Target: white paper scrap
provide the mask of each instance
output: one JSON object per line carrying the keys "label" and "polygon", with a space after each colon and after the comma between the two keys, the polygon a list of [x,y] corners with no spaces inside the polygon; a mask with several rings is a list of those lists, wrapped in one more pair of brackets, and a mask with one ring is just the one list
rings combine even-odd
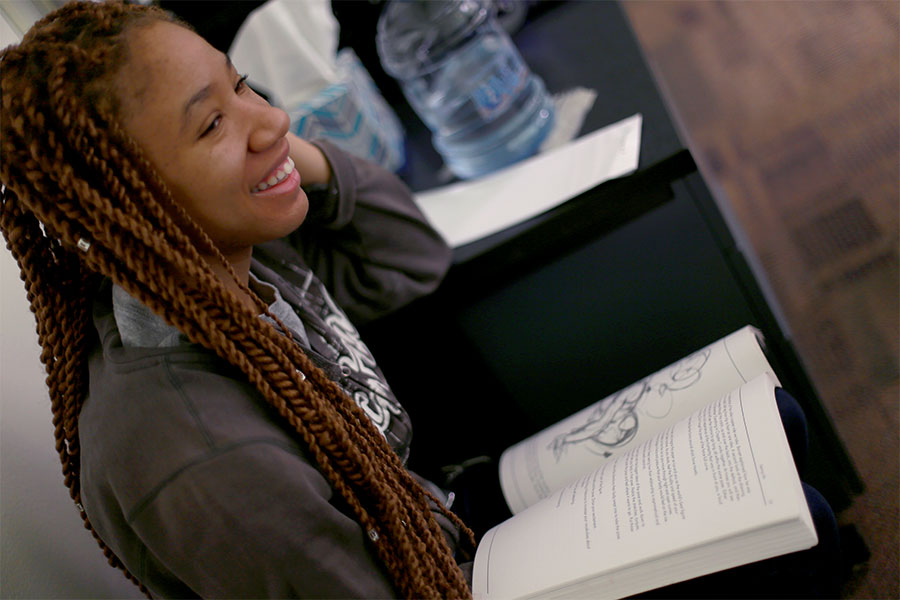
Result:
{"label": "white paper scrap", "polygon": [[415,194],[416,202],[427,218],[452,247],[460,246],[497,232],[544,212],[607,180],[628,174],[637,168],[640,146],[642,116],[637,114],[577,139],[563,146],[529,158],[510,167],[475,180],[457,182]]}
{"label": "white paper scrap", "polygon": [[561,146],[575,139],[588,113],[593,106],[598,95],[595,90],[581,87],[577,87],[552,95],[555,113],[553,127],[545,139],[540,145],[539,152],[546,152]]}

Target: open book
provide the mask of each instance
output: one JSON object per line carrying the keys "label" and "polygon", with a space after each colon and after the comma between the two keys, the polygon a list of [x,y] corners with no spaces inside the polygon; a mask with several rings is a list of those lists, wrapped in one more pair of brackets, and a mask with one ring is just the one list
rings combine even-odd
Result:
{"label": "open book", "polygon": [[761,348],[759,332],[748,326],[509,448],[500,459],[501,487],[514,516],[487,532],[477,549],[473,575],[473,591],[475,598],[619,598],[717,571],[815,546],[817,538],[775,402],[776,379]]}

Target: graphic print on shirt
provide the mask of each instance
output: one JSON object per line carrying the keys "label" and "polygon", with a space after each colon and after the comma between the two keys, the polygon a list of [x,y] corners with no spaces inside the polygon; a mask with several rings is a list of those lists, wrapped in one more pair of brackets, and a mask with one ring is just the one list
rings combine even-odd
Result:
{"label": "graphic print on shirt", "polygon": [[343,312],[328,294],[321,295],[327,307],[327,313],[322,318],[338,337],[347,353],[342,352],[337,362],[341,367],[345,367],[362,379],[362,386],[352,390],[353,399],[366,413],[383,435],[390,429],[393,416],[399,416],[403,412],[386,383],[375,370],[376,363],[372,354],[362,341],[356,329]]}

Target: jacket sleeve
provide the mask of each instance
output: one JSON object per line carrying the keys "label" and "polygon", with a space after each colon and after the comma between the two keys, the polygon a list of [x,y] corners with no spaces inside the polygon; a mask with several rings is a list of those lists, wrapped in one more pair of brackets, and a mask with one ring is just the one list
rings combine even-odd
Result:
{"label": "jacket sleeve", "polygon": [[324,140],[314,144],[322,150],[332,169],[332,185],[336,193],[311,194],[310,210],[304,224],[288,239],[326,286],[335,299],[357,324],[372,320],[434,290],[439,284],[450,264],[451,250],[415,205],[410,191],[397,177],[374,164],[347,154]]}
{"label": "jacket sleeve", "polygon": [[326,598],[389,598],[396,594],[381,564],[367,546],[365,535],[357,523],[330,503],[331,487],[311,465],[288,448],[264,440],[222,448],[178,473],[130,517],[131,525],[148,550],[142,560],[140,577],[153,569],[173,575],[202,598],[286,598],[303,597]]}

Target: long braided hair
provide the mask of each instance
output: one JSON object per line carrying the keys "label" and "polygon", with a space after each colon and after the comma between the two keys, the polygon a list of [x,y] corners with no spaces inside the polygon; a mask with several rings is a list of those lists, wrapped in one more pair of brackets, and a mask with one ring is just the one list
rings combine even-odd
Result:
{"label": "long braided hair", "polygon": [[[87,356],[93,341],[90,300],[101,278],[109,278],[185,334],[242,371],[264,400],[295,430],[321,472],[349,506],[372,542],[399,592],[407,597],[467,597],[471,594],[428,504],[438,503],[412,477],[361,409],[291,341],[257,316],[268,309],[244,284],[237,283],[258,304],[258,312],[245,307],[215,276],[202,255],[229,265],[210,239],[175,201],[161,178],[117,121],[118,104],[110,81],[128,61],[128,32],[160,20],[178,23],[170,14],[151,7],[121,3],[73,2],[39,20],[18,44],[0,52],[0,228],[19,266],[36,324],[46,370],[56,442],[66,485],[83,518],[109,560],[148,593],[94,531],[80,503],[78,415],[88,393]],[[444,511],[464,531],[467,553],[475,549],[472,534],[454,515]]]}

